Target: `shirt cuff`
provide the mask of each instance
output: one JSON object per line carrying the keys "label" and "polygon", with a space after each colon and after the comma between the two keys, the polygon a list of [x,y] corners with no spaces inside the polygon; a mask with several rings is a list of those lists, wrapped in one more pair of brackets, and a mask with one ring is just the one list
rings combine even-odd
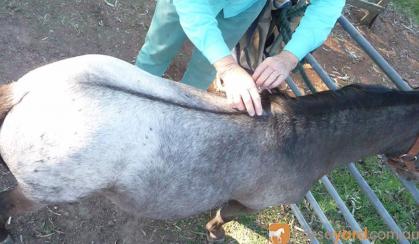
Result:
{"label": "shirt cuff", "polygon": [[284,48],[284,50],[288,51],[295,55],[298,59],[300,61],[310,52],[316,48],[312,45],[308,45],[305,43],[311,43],[307,41],[308,42],[303,42],[299,40],[296,38],[297,39],[292,39],[288,42]]}
{"label": "shirt cuff", "polygon": [[231,54],[231,51],[227,46],[224,41],[219,41],[221,42],[212,43],[206,46],[204,50],[203,51],[203,55],[208,59],[211,64],[213,64],[217,61]]}

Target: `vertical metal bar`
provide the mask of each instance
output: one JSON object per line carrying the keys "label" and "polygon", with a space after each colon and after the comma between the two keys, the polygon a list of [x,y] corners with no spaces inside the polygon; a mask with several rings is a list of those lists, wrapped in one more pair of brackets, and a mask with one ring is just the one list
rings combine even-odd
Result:
{"label": "vertical metal bar", "polygon": [[371,58],[383,71],[396,85],[400,89],[404,90],[408,90],[410,87],[407,82],[405,82],[402,78],[397,72],[378,52],[369,42],[365,37],[361,35],[358,31],[350,22],[346,17],[342,16],[338,19],[339,23],[343,28],[358,44]]}
{"label": "vertical metal bar", "polygon": [[[416,186],[413,181],[408,181],[400,177],[399,179],[403,184],[407,190],[411,193],[417,205],[419,205],[419,192]],[[396,172],[395,174],[397,175]]]}
{"label": "vertical metal bar", "polygon": [[338,88],[334,81],[321,66],[314,57],[310,54],[306,55],[305,59],[313,68],[320,77],[324,82],[328,88],[332,90],[336,90]]}
{"label": "vertical metal bar", "polygon": [[[349,224],[350,225],[352,230],[359,232],[363,232],[360,226],[355,219],[347,207],[330,181],[327,176],[323,176],[321,179],[322,182],[329,193],[335,201],[337,203],[338,207],[341,211],[345,219]],[[368,240],[359,240],[364,244],[368,244],[371,242]]]}
{"label": "vertical metal bar", "polygon": [[[315,213],[319,218],[321,222],[331,238],[332,241],[336,241],[333,239],[333,235],[335,232],[334,228],[332,226],[324,213],[315,199],[310,190],[306,195],[306,198],[310,204],[312,206]],[[339,239],[337,243],[342,244],[342,243]]]}
{"label": "vertical metal bar", "polygon": [[409,242],[404,236],[402,232],[402,231],[394,220],[387,211],[376,195],[368,184],[357,169],[354,164],[355,163],[350,163],[349,165],[349,169],[351,173],[352,174],[359,185],[370,201],[376,209],[378,213],[389,228],[397,235],[399,242],[405,244],[409,243]]}
{"label": "vertical metal bar", "polygon": [[297,86],[290,76],[286,78],[286,81],[290,88],[296,96],[302,96],[302,94]]}
{"label": "vertical metal bar", "polygon": [[418,205],[419,203],[419,191],[414,182],[406,180],[400,176],[395,172],[393,171],[396,176],[401,182],[404,186],[411,194],[415,200]]}
{"label": "vertical metal bar", "polygon": [[[419,205],[419,193],[417,188],[414,182],[405,180],[404,178],[400,177],[399,178],[399,179],[405,187],[412,195],[417,205]],[[392,171],[394,175],[398,176],[398,175],[394,168],[393,168],[388,165],[387,164],[387,168],[388,168]],[[388,158],[386,157],[384,157],[384,160],[388,160]]]}
{"label": "vertical metal bar", "polygon": [[398,175],[398,173],[392,168],[387,164],[387,168],[389,168],[393,173],[401,182],[404,186],[411,194],[417,205],[419,205],[419,191],[417,187],[416,186],[415,182],[404,179],[402,176]]}
{"label": "vertical metal bar", "polygon": [[290,206],[293,212],[293,213],[297,218],[297,219],[303,228],[306,234],[307,234],[310,241],[310,243],[319,244],[319,242],[316,237],[312,230],[305,219],[299,208],[296,204],[291,204]]}

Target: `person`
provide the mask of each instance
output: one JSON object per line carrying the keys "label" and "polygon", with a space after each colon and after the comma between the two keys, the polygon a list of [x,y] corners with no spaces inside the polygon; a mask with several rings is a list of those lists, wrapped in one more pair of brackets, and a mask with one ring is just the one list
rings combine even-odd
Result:
{"label": "person", "polygon": [[280,85],[303,57],[323,43],[330,33],[345,4],[345,0],[312,0],[291,39],[278,55],[267,58],[259,64],[252,75],[238,65],[231,52],[234,47],[267,3],[265,0],[158,0],[152,21],[143,45],[136,60],[136,65],[142,69],[157,76],[162,76],[177,53],[181,48],[187,37],[195,46],[191,59],[181,81],[186,84],[202,89],[206,89],[217,75],[223,80],[227,98],[232,107],[242,111],[246,110],[250,116],[261,115],[262,109],[259,91],[265,89],[270,89]]}

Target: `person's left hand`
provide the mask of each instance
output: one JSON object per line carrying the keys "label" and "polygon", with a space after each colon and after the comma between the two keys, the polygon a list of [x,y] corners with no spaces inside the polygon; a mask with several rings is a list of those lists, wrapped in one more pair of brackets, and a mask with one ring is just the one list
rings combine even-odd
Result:
{"label": "person's left hand", "polygon": [[287,51],[283,51],[278,55],[266,58],[256,69],[252,76],[255,81],[257,86],[262,89],[271,89],[276,87],[280,85],[289,75],[291,71],[295,68],[298,63],[298,59],[295,55]]}

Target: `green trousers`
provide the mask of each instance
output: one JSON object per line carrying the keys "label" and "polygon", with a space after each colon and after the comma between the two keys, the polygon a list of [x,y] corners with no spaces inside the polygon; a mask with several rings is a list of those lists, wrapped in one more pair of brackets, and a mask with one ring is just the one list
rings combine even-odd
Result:
{"label": "green trousers", "polygon": [[[135,62],[137,66],[146,71],[157,76],[162,76],[177,53],[178,53],[187,37],[182,28],[179,22],[179,18],[175,8],[171,0],[158,0],[150,27],[146,36],[145,42],[140,51]],[[265,5],[266,1],[260,0],[248,9],[236,16],[229,18],[223,18],[223,10],[216,16],[217,22],[227,46],[231,49],[236,45],[248,28],[256,18]],[[216,72],[213,66],[203,55],[199,50],[194,49],[191,60],[189,61],[187,69],[182,79],[183,83],[202,89],[207,89],[213,79],[215,78]]]}

